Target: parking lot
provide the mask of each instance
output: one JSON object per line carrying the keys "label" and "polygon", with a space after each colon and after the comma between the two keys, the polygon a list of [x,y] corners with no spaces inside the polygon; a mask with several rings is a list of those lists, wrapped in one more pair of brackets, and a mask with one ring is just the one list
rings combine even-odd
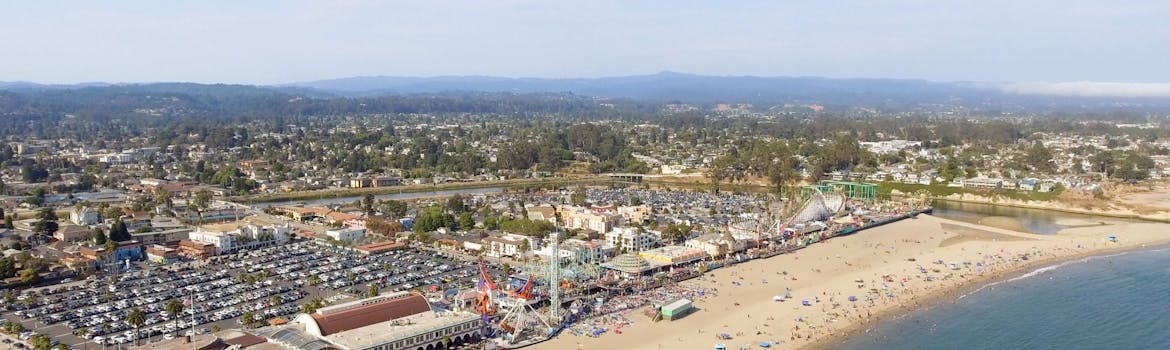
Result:
{"label": "parking lot", "polygon": [[[304,241],[281,246],[217,257],[200,266],[139,267],[114,275],[100,276],[58,287],[22,292],[14,303],[5,305],[10,311],[5,316],[22,324],[27,331],[22,338],[37,332],[78,349],[86,338],[94,346],[132,343],[135,339],[135,328],[126,320],[133,308],[142,309],[145,320],[136,335],[144,342],[237,327],[243,314],[249,311],[258,324],[277,317],[292,318],[300,311],[300,306],[313,297],[333,301],[365,296],[370,285],[377,285],[380,291],[417,290],[441,290],[470,287],[478,274],[476,263],[460,262],[425,251],[412,249],[395,251],[367,257],[348,249]],[[177,316],[167,313],[167,303],[180,303],[184,306]]]}

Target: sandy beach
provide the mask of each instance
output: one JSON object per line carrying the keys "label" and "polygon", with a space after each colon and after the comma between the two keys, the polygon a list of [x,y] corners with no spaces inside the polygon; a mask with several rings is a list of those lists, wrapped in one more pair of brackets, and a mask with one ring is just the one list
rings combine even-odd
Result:
{"label": "sandy beach", "polygon": [[[534,349],[710,349],[717,343],[726,344],[728,349],[757,348],[760,342],[772,342],[774,348],[824,348],[840,342],[853,333],[866,331],[878,321],[923,307],[951,301],[992,281],[1028,272],[1043,266],[1088,256],[1170,243],[1170,224],[1152,223],[1120,223],[1068,228],[1055,235],[1037,235],[921,215],[916,219],[909,219],[820,243],[796,252],[716,270],[701,277],[680,283],[679,288],[714,291],[694,302],[699,311],[678,320],[653,322],[639,309],[625,312],[633,324],[623,327],[621,334],[610,332],[596,338],[565,333],[550,341],[530,347]],[[773,297],[791,295],[790,299],[775,302]],[[720,333],[728,333],[733,339],[716,339]],[[1108,239],[1112,234],[1117,242]]]}

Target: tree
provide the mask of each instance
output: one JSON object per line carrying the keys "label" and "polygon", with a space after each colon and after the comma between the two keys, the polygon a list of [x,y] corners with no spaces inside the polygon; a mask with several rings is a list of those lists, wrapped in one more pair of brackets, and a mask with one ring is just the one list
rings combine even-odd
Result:
{"label": "tree", "polygon": [[587,190],[582,186],[578,186],[571,195],[570,198],[570,202],[575,206],[585,206],[587,201]]}
{"label": "tree", "polygon": [[131,240],[132,238],[124,222],[120,218],[115,220],[111,227],[109,231],[109,240],[117,242],[122,242]]}
{"label": "tree", "polygon": [[145,314],[139,307],[133,307],[129,312],[126,317],[126,322],[135,327],[135,345],[139,344],[138,343],[138,331],[141,326],[145,323]]}
{"label": "tree", "polygon": [[361,204],[361,208],[368,218],[373,215],[376,210],[375,205],[375,196],[372,194],[366,194],[362,199],[360,203]]}
{"label": "tree", "polygon": [[380,202],[379,209],[382,213],[394,219],[401,218],[405,216],[409,209],[408,205],[405,202],[397,200],[387,200]]}
{"label": "tree", "polygon": [[34,223],[33,228],[35,232],[46,236],[50,236],[58,230],[58,219],[53,209],[49,207],[45,207],[40,210],[38,214],[38,221]]}
{"label": "tree", "polygon": [[530,247],[531,249],[530,244],[528,239],[523,239],[520,243],[519,248],[521,256],[525,261],[527,261],[529,253]]}
{"label": "tree", "polygon": [[368,298],[376,297],[379,293],[379,286],[375,283],[371,283],[373,284],[370,284],[367,291],[366,296]]}
{"label": "tree", "polygon": [[33,268],[26,268],[20,271],[20,277],[21,283],[29,285],[34,284],[40,281],[40,275],[37,269]]}
{"label": "tree", "polygon": [[279,295],[274,295],[270,298],[271,306],[274,307],[283,304],[283,298]]}
{"label": "tree", "polygon": [[255,321],[253,312],[249,311],[243,313],[241,317],[241,323],[246,327],[250,328],[251,326]]}
{"label": "tree", "polygon": [[685,237],[680,226],[683,225],[669,224],[667,228],[662,231],[662,235],[665,240],[671,244],[677,243],[681,238]]}
{"label": "tree", "polygon": [[177,317],[182,312],[183,308],[183,303],[176,299],[170,299],[165,305],[165,310],[173,317]]}
{"label": "tree", "polygon": [[449,212],[457,214],[466,211],[466,207],[462,198],[458,195],[452,195],[446,202],[444,208]]}
{"label": "tree", "polygon": [[199,215],[200,224],[203,220],[202,214],[206,209],[210,208],[210,205],[212,197],[212,193],[207,190],[199,190],[195,195],[195,196],[189,204],[189,208],[196,211]]}
{"label": "tree", "polygon": [[0,258],[0,279],[4,279],[14,277],[17,272],[15,260],[11,257]]}
{"label": "tree", "polygon": [[173,208],[173,202],[171,196],[171,192],[160,186],[155,188],[154,193],[154,202],[158,205],[163,206],[169,209]]}
{"label": "tree", "polygon": [[108,251],[112,251],[116,250],[118,246],[117,242],[111,239],[107,239],[104,244],[104,248]]}
{"label": "tree", "polygon": [[100,246],[105,245],[108,239],[108,238],[103,230],[99,228],[95,228],[92,236],[94,244]]}
{"label": "tree", "polygon": [[470,212],[463,212],[460,216],[458,222],[459,227],[464,230],[469,230],[475,227],[475,223],[474,218]]}
{"label": "tree", "polygon": [[483,224],[485,229],[490,230],[499,230],[499,216],[493,215],[489,215],[484,218]]}
{"label": "tree", "polygon": [[51,350],[51,340],[48,336],[41,334],[34,334],[29,340],[34,350]]}

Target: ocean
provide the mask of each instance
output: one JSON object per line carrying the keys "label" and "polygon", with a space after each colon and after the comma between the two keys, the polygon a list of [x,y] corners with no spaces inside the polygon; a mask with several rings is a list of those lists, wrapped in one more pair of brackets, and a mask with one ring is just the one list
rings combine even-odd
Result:
{"label": "ocean", "polygon": [[836,348],[841,350],[908,349],[1170,349],[1170,247],[1086,259],[1043,268],[1016,278],[988,285],[955,301],[905,315],[879,324],[866,333],[859,334]]}

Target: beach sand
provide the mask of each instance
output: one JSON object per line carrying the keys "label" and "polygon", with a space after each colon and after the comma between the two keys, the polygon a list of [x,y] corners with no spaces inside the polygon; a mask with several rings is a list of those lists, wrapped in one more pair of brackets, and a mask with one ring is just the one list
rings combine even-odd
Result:
{"label": "beach sand", "polygon": [[[717,289],[717,293],[694,302],[699,311],[675,321],[652,322],[640,309],[625,313],[635,323],[622,328],[622,335],[609,332],[595,338],[564,333],[550,341],[535,345],[529,349],[711,349],[715,343],[724,343],[728,349],[755,348],[764,340],[782,349],[831,347],[855,332],[864,332],[880,320],[943,302],[950,302],[988,282],[1058,262],[1093,255],[1170,243],[1170,224],[1150,223],[1119,223],[1114,225],[1068,228],[1055,235],[1036,235],[921,215],[916,219],[909,219],[822,242],[796,252],[719,269],[698,278],[680,283],[682,287],[694,289]],[[773,297],[790,293],[793,298],[780,302],[773,301]],[[729,333],[733,339],[721,341],[715,337],[721,333]],[[1117,243],[1108,241],[1109,234],[1117,237]],[[812,306],[801,306],[803,300],[809,301]],[[847,301],[850,296],[856,296],[857,302]]]}

